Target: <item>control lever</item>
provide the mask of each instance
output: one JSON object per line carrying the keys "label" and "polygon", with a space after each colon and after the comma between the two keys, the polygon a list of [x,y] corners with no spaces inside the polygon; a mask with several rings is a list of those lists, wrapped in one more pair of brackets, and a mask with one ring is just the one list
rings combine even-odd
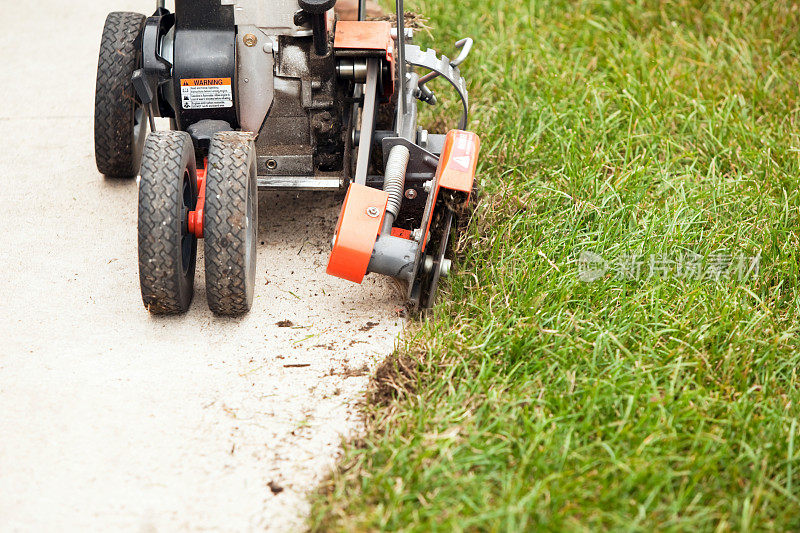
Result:
{"label": "control lever", "polygon": [[326,13],[336,5],[336,0],[299,0],[299,5],[303,11],[311,15],[311,20],[313,36],[313,41],[316,54],[320,56],[326,56],[328,52],[328,41]]}
{"label": "control lever", "polygon": [[147,80],[144,69],[138,69],[133,73],[131,81],[138,96],[145,108],[147,113],[151,131],[155,132],[156,131],[153,106],[153,93]]}

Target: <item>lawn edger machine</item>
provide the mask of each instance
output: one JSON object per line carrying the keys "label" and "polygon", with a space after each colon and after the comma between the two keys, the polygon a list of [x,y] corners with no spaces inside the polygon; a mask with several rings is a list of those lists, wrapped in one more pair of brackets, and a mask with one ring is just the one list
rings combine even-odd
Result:
{"label": "lawn edger machine", "polygon": [[[95,144],[98,169],[108,177],[139,177],[138,234],[140,283],[144,304],[153,314],[185,313],[192,299],[198,239],[204,239],[206,291],[210,308],[218,315],[241,315],[252,307],[255,280],[259,190],[347,190],[332,244],[327,273],[358,283],[370,272],[392,276],[408,283],[407,301],[415,308],[433,305],[440,280],[450,272],[449,244],[472,195],[480,143],[476,134],[467,131],[468,93],[458,67],[471,50],[471,38],[455,43],[460,53],[452,60],[412,44],[413,31],[405,26],[402,0],[397,0],[397,22],[365,20],[365,1],[360,2],[358,21],[339,21],[333,9],[337,0],[175,0],[175,12],[168,11],[161,0],[152,16],[123,12],[110,13],[104,26],[98,67],[95,118]],[[417,101],[438,102],[428,83],[438,76],[448,82],[462,102],[459,128],[444,134],[430,133],[417,125]],[[169,118],[169,129],[156,127],[156,117]]]}

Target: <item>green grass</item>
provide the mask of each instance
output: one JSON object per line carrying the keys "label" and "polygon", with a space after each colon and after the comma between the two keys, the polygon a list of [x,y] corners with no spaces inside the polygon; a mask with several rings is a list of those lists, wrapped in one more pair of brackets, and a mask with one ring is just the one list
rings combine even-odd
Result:
{"label": "green grass", "polygon": [[[318,530],[651,531],[800,530],[800,429],[798,243],[800,231],[800,139],[798,99],[800,76],[800,9],[789,2],[717,1],[427,1],[407,5],[429,17],[439,50],[447,52],[457,38],[468,34],[478,39],[475,51],[464,67],[470,79],[474,128],[484,140],[480,175],[485,193],[462,243],[459,269],[434,317],[410,333],[404,357],[413,357],[415,372],[411,380],[399,380],[397,399],[371,406],[367,435],[348,445],[341,466],[315,499],[310,526]],[[630,280],[611,272],[591,284],[578,279],[580,253],[593,252],[611,260],[627,256],[679,258],[694,252],[709,265],[717,254],[760,256],[760,270],[746,278],[698,279],[675,274]]]}

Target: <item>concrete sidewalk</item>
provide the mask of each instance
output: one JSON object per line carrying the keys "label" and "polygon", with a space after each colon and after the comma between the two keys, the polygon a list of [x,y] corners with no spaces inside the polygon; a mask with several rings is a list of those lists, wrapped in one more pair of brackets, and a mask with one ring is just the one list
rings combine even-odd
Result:
{"label": "concrete sidewalk", "polygon": [[46,0],[32,4],[4,1],[0,49],[5,67],[0,99],[0,229],[0,513],[0,531],[53,531],[296,530],[302,528],[306,494],[333,465],[341,436],[359,428],[357,405],[371,370],[392,348],[404,322],[398,316],[403,299],[390,281],[369,275],[362,287],[324,275],[325,263],[341,197],[321,195],[262,194],[257,296],[253,311],[241,320],[213,318],[206,305],[200,254],[194,304],[186,317],[150,318],[139,296],[136,239],[137,185],[132,181],[106,181],[95,169],[93,155],[94,80],[100,34],[107,10],[153,12],[154,2],[122,0],[83,4]]}

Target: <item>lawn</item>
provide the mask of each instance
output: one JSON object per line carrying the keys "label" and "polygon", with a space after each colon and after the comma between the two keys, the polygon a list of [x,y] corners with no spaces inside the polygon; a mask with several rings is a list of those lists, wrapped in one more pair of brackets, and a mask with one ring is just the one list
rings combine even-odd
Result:
{"label": "lawn", "polygon": [[800,8],[789,2],[717,1],[426,1],[409,2],[406,7],[427,16],[439,50],[449,52],[456,38],[474,36],[477,46],[463,68],[471,83],[472,128],[484,139],[479,175],[484,191],[468,231],[461,237],[458,266],[434,315],[413,327],[389,369],[383,369],[370,397],[367,434],[346,446],[340,467],[315,497],[310,525],[316,530],[652,531],[800,530],[800,428],[798,242],[800,235],[800,109]]}

